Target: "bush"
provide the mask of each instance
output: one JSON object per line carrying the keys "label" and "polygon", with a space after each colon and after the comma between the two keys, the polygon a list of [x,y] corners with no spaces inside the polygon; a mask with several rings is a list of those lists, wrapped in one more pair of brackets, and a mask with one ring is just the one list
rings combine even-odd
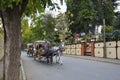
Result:
{"label": "bush", "polygon": [[112,39],[116,41],[120,40],[120,30],[116,30],[112,32]]}

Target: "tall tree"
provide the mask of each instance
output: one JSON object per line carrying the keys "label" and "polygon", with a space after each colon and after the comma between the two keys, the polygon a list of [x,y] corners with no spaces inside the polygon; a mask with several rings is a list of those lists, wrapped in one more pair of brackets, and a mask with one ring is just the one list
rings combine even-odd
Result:
{"label": "tall tree", "polygon": [[72,32],[78,32],[83,31],[87,33],[89,28],[88,26],[91,22],[94,16],[94,11],[92,6],[92,2],[89,0],[68,0],[67,4],[68,8],[68,12],[71,11],[69,12],[74,15],[71,17],[72,16],[69,17],[72,22],[73,20],[73,23],[70,27]]}
{"label": "tall tree", "polygon": [[89,0],[82,0],[80,4],[81,5],[79,13],[79,18],[80,22],[84,27],[84,32],[87,33],[89,32],[90,28],[90,26],[89,26],[91,23],[94,17],[94,12],[95,14],[93,7],[92,6],[92,2]]}
{"label": "tall tree", "polygon": [[[106,25],[113,25],[113,20],[114,20],[114,4],[113,4],[114,2],[112,2],[112,0],[92,0],[93,3],[93,6],[96,13],[95,17],[94,17],[94,22],[97,22],[97,24],[99,24],[99,25],[103,23],[102,19],[103,20],[104,17],[106,21]],[[113,0],[114,1],[114,0]]]}
{"label": "tall tree", "polygon": [[50,0],[0,0],[0,16],[2,19],[2,21],[4,29],[5,34],[4,41],[4,54],[5,52],[4,59],[4,80],[19,80],[20,70],[20,63],[21,47],[21,21],[22,15],[25,11],[25,14],[23,15],[27,15],[37,13],[37,11],[40,12],[44,10],[46,3],[48,3],[48,5],[52,4]]}
{"label": "tall tree", "polygon": [[[69,28],[70,24],[72,24],[72,23],[68,18],[69,13],[66,13],[62,14],[62,13],[58,15],[56,22],[56,27],[59,33],[59,39],[58,37],[59,41],[61,40],[65,41],[64,40],[69,38],[69,39],[69,41],[72,36],[73,38],[73,35],[71,35],[71,30]],[[69,36],[70,36],[70,37],[69,37]]]}
{"label": "tall tree", "polygon": [[[66,11],[71,13],[69,17],[70,20],[74,22],[72,23],[74,24],[70,25],[70,27],[72,31],[73,32],[78,31],[76,32],[80,31],[78,32],[83,31],[88,32],[89,29],[88,24],[92,23],[90,24],[92,24],[92,29],[94,33],[95,25],[99,25],[103,24],[103,18],[105,19],[106,23],[106,25],[113,25],[114,15],[114,9],[116,5],[116,4],[113,3],[117,0],[67,0],[67,7],[68,11]],[[87,21],[83,19],[87,18],[86,17],[88,18]],[[73,15],[71,18],[71,14]],[[87,29],[84,29],[85,28]]]}
{"label": "tall tree", "polygon": [[33,27],[31,26],[29,26],[28,21],[27,19],[23,19],[22,22],[22,31],[21,29],[22,33],[22,48],[25,44],[30,43],[32,43],[34,41],[33,37],[34,39],[33,33],[31,28]]}
{"label": "tall tree", "polygon": [[92,0],[93,4],[94,5],[92,5],[95,11],[95,15],[93,19],[93,23],[92,21],[93,26],[99,25],[103,23],[102,21],[103,19],[103,15],[102,4],[102,0]]}
{"label": "tall tree", "polygon": [[72,23],[70,26],[70,28],[72,32],[73,33],[77,31],[81,31],[82,30],[81,25],[78,20],[79,20],[78,17],[79,17],[78,14],[80,10],[80,6],[81,0],[67,0],[67,14],[70,16],[68,17],[69,19]]}
{"label": "tall tree", "polygon": [[54,34],[55,22],[55,18],[53,18],[51,14],[46,14],[44,19],[42,21],[42,28],[44,31],[44,35],[47,37],[44,39],[51,40],[50,36],[51,38]]}
{"label": "tall tree", "polygon": [[113,25],[114,15],[114,9],[113,2],[110,0],[103,0],[102,4],[104,5],[102,5],[103,9],[102,7],[103,11],[104,17],[106,21],[105,20],[107,26],[108,25]]}

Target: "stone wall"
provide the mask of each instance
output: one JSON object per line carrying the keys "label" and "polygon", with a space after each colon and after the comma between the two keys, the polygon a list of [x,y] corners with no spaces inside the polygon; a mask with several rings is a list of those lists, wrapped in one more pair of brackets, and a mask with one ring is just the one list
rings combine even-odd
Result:
{"label": "stone wall", "polygon": [[[86,56],[92,56],[93,54],[93,57],[99,57],[103,58],[103,57],[115,59],[120,59],[120,41],[116,42],[117,41],[108,41],[110,42],[106,42],[106,54],[104,54],[104,43],[102,42],[94,42],[93,47],[92,46],[91,44],[89,48],[91,49],[89,49],[90,55],[86,55],[88,51],[87,49],[87,45],[85,43],[85,46],[82,46],[82,43],[80,44],[81,43],[77,44],[69,44],[65,45],[65,52],[64,50],[63,54],[71,55]],[[93,52],[92,51],[93,48]]]}

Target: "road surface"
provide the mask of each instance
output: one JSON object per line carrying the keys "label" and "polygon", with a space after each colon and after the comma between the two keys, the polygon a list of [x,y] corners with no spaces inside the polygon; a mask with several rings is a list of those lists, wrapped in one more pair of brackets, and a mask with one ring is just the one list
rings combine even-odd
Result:
{"label": "road surface", "polygon": [[120,80],[120,65],[116,65],[116,64],[100,62],[88,60],[81,59],[79,58],[63,56],[62,58],[63,62],[63,65],[58,64],[54,62],[53,64],[39,63],[41,62],[35,61],[32,57],[28,57],[25,52],[22,52],[22,58],[24,65],[25,70],[27,74],[29,80]]}

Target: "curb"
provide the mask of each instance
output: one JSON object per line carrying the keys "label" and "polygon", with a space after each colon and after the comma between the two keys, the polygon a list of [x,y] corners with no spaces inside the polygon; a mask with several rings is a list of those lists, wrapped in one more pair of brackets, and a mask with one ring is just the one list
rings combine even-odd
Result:
{"label": "curb", "polygon": [[22,59],[21,61],[20,59],[21,67],[21,78],[19,79],[23,80],[27,80],[27,78],[23,65],[24,67],[23,63]]}

